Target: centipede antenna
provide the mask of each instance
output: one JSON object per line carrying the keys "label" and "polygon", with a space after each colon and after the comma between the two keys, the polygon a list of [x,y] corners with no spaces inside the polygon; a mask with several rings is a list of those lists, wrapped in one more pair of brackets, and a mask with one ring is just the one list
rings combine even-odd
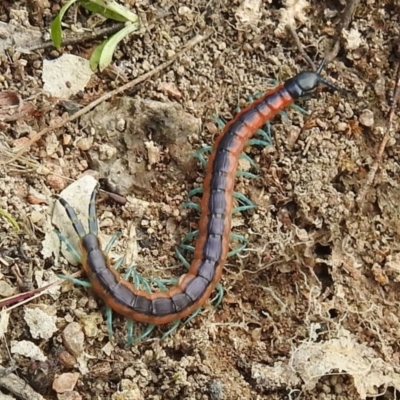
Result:
{"label": "centipede antenna", "polygon": [[98,186],[97,184],[93,191],[90,200],[88,210],[88,218],[89,232],[94,235],[98,236],[98,225],[96,211],[96,202],[95,204],[96,195],[98,190]]}
{"label": "centipede antenna", "polygon": [[319,65],[316,71],[317,74],[319,75],[326,64],[327,59],[325,58],[324,58]]}
{"label": "centipede antenna", "polygon": [[326,64],[327,60],[326,58],[327,57],[323,58],[316,71],[317,76],[318,74],[318,79],[320,83],[324,85],[333,90],[346,94],[349,93],[344,89],[340,88],[337,86],[321,77],[320,74],[322,71],[322,70]]}
{"label": "centipede antenna", "polygon": [[347,92],[346,90],[339,87],[332,83],[321,77],[319,77],[318,80],[320,83],[324,85],[333,90],[335,90],[344,94],[347,94]]}

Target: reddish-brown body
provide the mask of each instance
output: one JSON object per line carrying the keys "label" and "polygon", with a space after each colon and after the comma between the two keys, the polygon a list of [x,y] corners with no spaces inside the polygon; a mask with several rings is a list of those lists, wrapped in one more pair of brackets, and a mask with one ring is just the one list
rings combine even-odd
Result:
{"label": "reddish-brown body", "polygon": [[[302,72],[282,85],[270,91],[237,114],[234,119],[227,124],[215,143],[207,165],[203,186],[203,197],[201,203],[201,215],[199,223],[199,235],[195,245],[194,256],[188,272],[182,276],[178,285],[165,292],[160,291],[152,293],[137,289],[130,283],[123,279],[117,271],[112,268],[107,257],[101,249],[100,243],[93,229],[86,235],[76,221],[76,215],[64,200],[62,202],[74,224],[75,229],[81,238],[82,264],[96,294],[103,299],[106,304],[119,314],[129,319],[145,323],[158,325],[170,323],[187,317],[207,301],[222,275],[222,270],[228,254],[232,212],[234,183],[239,157],[248,141],[255,133],[278,113],[287,107],[296,99],[313,91],[320,82],[327,83],[321,79],[318,72]],[[94,196],[91,203],[94,211]]]}

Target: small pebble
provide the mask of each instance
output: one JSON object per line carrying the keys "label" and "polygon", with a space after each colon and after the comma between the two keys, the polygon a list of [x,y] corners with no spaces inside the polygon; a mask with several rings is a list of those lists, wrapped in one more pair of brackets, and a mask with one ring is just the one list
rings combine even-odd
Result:
{"label": "small pebble", "polygon": [[99,153],[99,159],[102,161],[104,161],[112,159],[116,154],[117,153],[117,149],[113,146],[106,144],[101,144],[98,149]]}
{"label": "small pebble", "polygon": [[124,119],[120,118],[117,121],[116,125],[116,129],[121,132],[124,132],[126,125],[126,121]]}
{"label": "small pebble", "polygon": [[66,368],[72,368],[75,366],[76,362],[76,358],[66,350],[61,350],[57,355],[58,358],[61,364]]}
{"label": "small pebble", "polygon": [[35,224],[42,220],[44,216],[43,213],[42,213],[38,211],[32,211],[31,216],[31,221]]}
{"label": "small pebble", "polygon": [[246,52],[251,52],[253,49],[251,45],[252,44],[250,44],[246,42],[243,46],[243,50]]}
{"label": "small pebble", "polygon": [[92,138],[94,137],[91,137],[87,138],[82,138],[77,141],[76,145],[80,150],[85,151],[90,150],[91,146],[92,147],[94,139]]}
{"label": "small pebble", "polygon": [[82,328],[78,322],[72,322],[67,325],[62,334],[63,343],[67,350],[71,352],[74,356],[78,356],[82,353],[83,349],[84,339],[84,334]]}
{"label": "small pebble", "polygon": [[93,314],[83,315],[80,319],[80,321],[83,327],[83,330],[87,338],[88,337],[96,337],[98,333],[99,330],[98,325],[103,322],[102,321],[102,316],[98,313],[91,313]]}
{"label": "small pebble", "polygon": [[347,123],[343,122],[338,122],[340,123],[337,123],[336,127],[336,131],[341,132],[343,132],[347,130]]}
{"label": "small pebble", "polygon": [[52,386],[54,391],[58,393],[62,393],[73,390],[77,382],[79,377],[79,373],[65,373],[63,374],[58,376],[54,379],[53,384]]}
{"label": "small pebble", "polygon": [[216,380],[210,380],[208,383],[208,390],[210,397],[211,400],[222,400],[224,396],[223,391],[222,385],[220,381]]}
{"label": "small pebble", "polygon": [[134,368],[130,367],[126,368],[124,372],[124,376],[127,378],[132,378],[136,376],[136,373]]}
{"label": "small pebble", "polygon": [[82,400],[82,397],[78,392],[74,391],[69,391],[58,395],[57,398],[59,400]]}
{"label": "small pebble", "polygon": [[63,145],[67,146],[68,144],[69,146],[72,140],[72,136],[68,134],[64,134],[63,137]]}
{"label": "small pebble", "polygon": [[359,118],[360,124],[366,127],[372,127],[374,124],[374,116],[373,112],[367,109],[363,111]]}
{"label": "small pebble", "polygon": [[65,179],[58,175],[50,174],[49,173],[46,177],[46,183],[49,187],[58,191],[60,191],[64,189],[67,185],[67,183]]}
{"label": "small pebble", "polygon": [[111,374],[112,370],[111,366],[109,362],[99,362],[91,367],[90,372],[92,376],[100,377],[103,376],[103,377],[108,376]]}

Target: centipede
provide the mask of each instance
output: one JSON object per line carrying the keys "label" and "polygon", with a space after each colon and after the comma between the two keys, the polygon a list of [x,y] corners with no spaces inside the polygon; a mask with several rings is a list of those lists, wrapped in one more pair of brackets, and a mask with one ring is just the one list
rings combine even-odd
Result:
{"label": "centipede", "polygon": [[123,277],[112,265],[97,236],[98,230],[95,203],[96,189],[92,195],[89,206],[89,233],[86,233],[73,208],[63,198],[59,199],[80,239],[80,261],[94,293],[99,297],[116,313],[130,320],[153,325],[164,325],[188,317],[208,300],[220,280],[229,250],[229,239],[231,231],[232,212],[234,205],[234,184],[240,155],[247,143],[258,130],[278,114],[298,100],[315,92],[319,85],[323,85],[332,90],[342,90],[320,76],[325,63],[324,59],[315,71],[303,71],[261,96],[239,112],[232,120],[227,123],[214,143],[207,165],[203,182],[203,194],[200,205],[199,234],[195,244],[193,258],[187,272],[181,276],[177,284],[165,291],[150,292],[138,288]]}

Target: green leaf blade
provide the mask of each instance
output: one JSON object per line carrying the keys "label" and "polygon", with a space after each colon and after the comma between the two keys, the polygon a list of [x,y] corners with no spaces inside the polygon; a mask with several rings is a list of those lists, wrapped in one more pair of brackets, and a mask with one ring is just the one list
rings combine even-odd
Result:
{"label": "green leaf blade", "polygon": [[111,64],[113,55],[118,44],[122,40],[131,33],[138,30],[140,26],[139,24],[129,24],[118,32],[109,38],[104,45],[99,59],[99,70],[102,71],[109,65]]}
{"label": "green leaf blade", "polygon": [[54,20],[52,22],[50,26],[50,32],[51,38],[55,47],[58,49],[61,47],[62,41],[62,27],[61,25],[62,19],[67,11],[74,3],[78,1],[79,0],[69,0],[60,10],[58,14]]}
{"label": "green leaf blade", "polygon": [[121,22],[126,22],[139,23],[139,17],[134,13],[125,7],[113,1],[111,2],[107,2],[104,0],[82,0],[82,6],[92,12],[100,14],[106,18],[115,20]]}

